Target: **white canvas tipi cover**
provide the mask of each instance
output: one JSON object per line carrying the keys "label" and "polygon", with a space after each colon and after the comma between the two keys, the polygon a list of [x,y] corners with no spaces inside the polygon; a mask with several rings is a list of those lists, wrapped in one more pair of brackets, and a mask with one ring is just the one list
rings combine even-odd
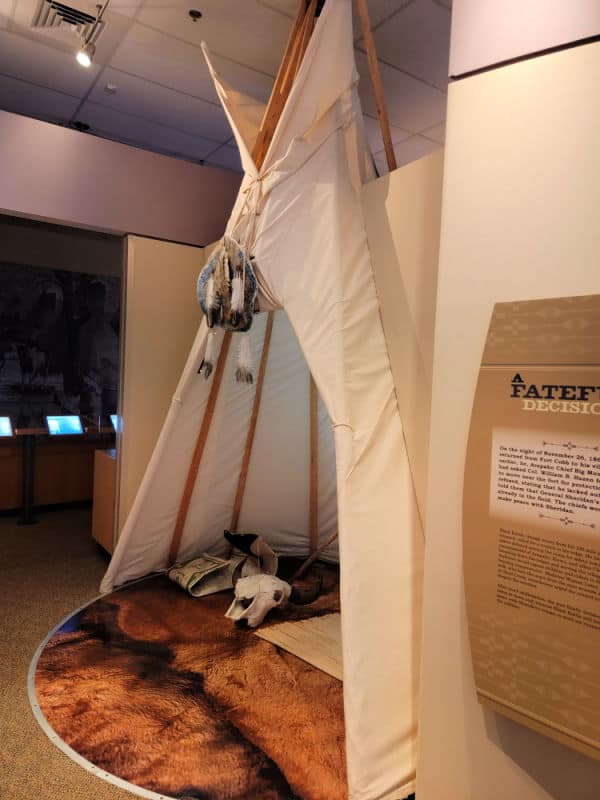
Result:
{"label": "white canvas tipi cover", "polygon": [[[240,147],[245,174],[228,227],[242,233],[245,225],[255,225],[255,261],[261,288],[261,307],[284,308],[288,316],[277,314],[257,434],[239,529],[260,532],[281,552],[307,551],[307,483],[296,483],[292,461],[307,462],[306,441],[308,377],[300,349],[309,366],[330,419],[321,409],[321,457],[332,467],[334,439],[341,579],[345,714],[349,797],[353,800],[399,800],[414,789],[420,605],[423,539],[382,326],[361,208],[360,189],[367,172],[354,58],[350,0],[327,0],[259,173],[251,159],[256,111],[212,74]],[[168,550],[187,473],[211,383],[196,373],[206,346],[207,327],[202,323],[156,449],[102,585],[104,592],[125,581],[168,566]],[[231,513],[252,400],[252,388],[236,386],[228,366],[178,552],[182,558],[219,547]],[[333,486],[325,463],[320,494],[321,538],[335,530]],[[265,314],[256,317],[251,336],[259,354]]]}

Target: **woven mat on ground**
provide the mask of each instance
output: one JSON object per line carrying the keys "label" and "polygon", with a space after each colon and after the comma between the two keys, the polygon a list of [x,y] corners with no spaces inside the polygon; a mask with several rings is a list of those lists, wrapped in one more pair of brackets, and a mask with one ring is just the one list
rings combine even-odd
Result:
{"label": "woven mat on ground", "polygon": [[256,635],[298,657],[339,680],[343,680],[342,669],[341,617],[339,613],[335,613],[299,621],[285,622],[254,631]]}

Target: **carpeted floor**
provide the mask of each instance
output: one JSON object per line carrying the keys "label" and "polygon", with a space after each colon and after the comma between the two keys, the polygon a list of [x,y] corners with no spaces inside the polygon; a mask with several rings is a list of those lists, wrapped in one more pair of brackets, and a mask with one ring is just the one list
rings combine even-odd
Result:
{"label": "carpeted floor", "polygon": [[0,517],[0,695],[2,699],[0,706],[0,797],[22,800],[129,800],[135,796],[93,776],[61,752],[49,741],[32,714],[27,694],[27,675],[31,660],[38,646],[52,628],[74,610],[97,596],[99,583],[107,564],[107,559],[90,537],[91,513],[87,510],[78,509],[42,513],[38,526],[18,527],[15,517]]}
{"label": "carpeted floor", "polygon": [[129,800],[135,796],[91,775],[63,754],[50,742],[33,717],[27,695],[27,672],[35,650],[51,628],[69,613],[98,594],[98,586],[107,562],[91,538],[91,513],[84,509],[41,513],[38,526],[18,527],[15,517],[0,517],[0,724],[0,796],[16,800]]}

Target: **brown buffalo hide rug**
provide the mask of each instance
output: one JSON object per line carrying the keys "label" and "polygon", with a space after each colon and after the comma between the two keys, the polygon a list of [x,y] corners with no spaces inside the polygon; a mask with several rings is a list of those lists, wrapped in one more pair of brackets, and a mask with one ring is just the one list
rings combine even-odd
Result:
{"label": "brown buffalo hide rug", "polygon": [[[193,600],[165,577],[160,575],[98,599],[74,616],[53,635],[39,657],[35,681],[38,702],[51,727],[76,752],[100,768],[138,786],[183,800],[342,800],[348,796],[345,778],[342,684],[334,678],[234,624],[223,616],[231,600],[231,592]],[[321,597],[310,606],[287,606],[272,613],[266,625],[339,611],[336,570],[318,564],[325,583]]]}

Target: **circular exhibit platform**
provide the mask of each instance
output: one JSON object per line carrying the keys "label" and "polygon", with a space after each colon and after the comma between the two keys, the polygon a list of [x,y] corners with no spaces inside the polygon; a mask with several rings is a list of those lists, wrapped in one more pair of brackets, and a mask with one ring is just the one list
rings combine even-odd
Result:
{"label": "circular exhibit platform", "polygon": [[[48,635],[35,654],[29,673],[29,695],[34,714],[51,740],[80,765],[108,781],[143,797],[206,800],[342,800],[347,797],[342,682],[223,617],[231,599],[231,591],[195,600],[161,574],[100,597],[72,614]],[[339,610],[338,576],[336,569],[319,564],[323,579],[323,594],[309,606],[288,606],[274,611],[266,626],[328,614]]]}

